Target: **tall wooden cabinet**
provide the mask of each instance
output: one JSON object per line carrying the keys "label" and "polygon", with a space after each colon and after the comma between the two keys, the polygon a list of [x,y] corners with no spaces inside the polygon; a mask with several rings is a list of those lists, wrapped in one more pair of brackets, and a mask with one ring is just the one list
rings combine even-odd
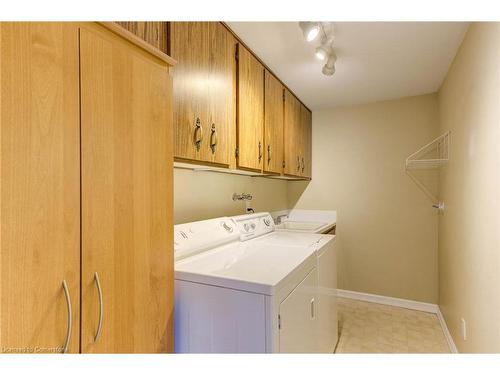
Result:
{"label": "tall wooden cabinet", "polygon": [[173,294],[171,86],[168,63],[153,56],[100,25],[68,23],[0,23],[0,185],[0,347],[5,352],[61,352],[67,343],[67,352],[110,352],[167,352],[173,350]]}
{"label": "tall wooden cabinet", "polygon": [[178,65],[173,69],[174,101],[174,136],[175,140],[174,155],[178,160],[206,162],[226,166],[231,164],[234,150],[235,108],[236,102],[234,78],[235,74],[235,66],[234,59],[236,42],[231,33],[221,24],[217,22],[172,22],[170,28],[170,40],[172,57],[178,61]]}
{"label": "tall wooden cabinet", "polygon": [[238,151],[237,156],[237,166],[242,169],[262,171],[264,163],[264,144],[263,140],[264,124],[264,67],[242,44],[238,44],[237,59],[237,144]]}
{"label": "tall wooden cabinet", "polygon": [[266,70],[265,73],[265,87],[264,132],[264,172],[280,174],[283,168],[283,147],[284,141],[283,137],[284,115],[284,87],[275,76]]}
{"label": "tall wooden cabinet", "polygon": [[[71,23],[0,23],[0,208],[0,350],[7,353],[28,352],[60,352],[66,342],[68,324],[73,336],[68,343],[68,352],[79,352],[80,256],[79,96],[78,79],[78,29]],[[68,313],[63,282],[65,280],[67,295],[71,301],[71,317]]]}
{"label": "tall wooden cabinet", "polygon": [[[121,352],[150,353],[171,351],[173,347],[172,333],[173,329],[173,254],[170,250],[173,243],[172,200],[172,161],[167,155],[172,155],[171,102],[171,81],[164,64],[107,31],[83,27],[80,33],[81,96],[82,192],[82,352],[112,353]],[[99,332],[99,317],[104,313],[104,322]],[[99,300],[99,288],[104,299]],[[97,332],[101,335],[95,340]]]}

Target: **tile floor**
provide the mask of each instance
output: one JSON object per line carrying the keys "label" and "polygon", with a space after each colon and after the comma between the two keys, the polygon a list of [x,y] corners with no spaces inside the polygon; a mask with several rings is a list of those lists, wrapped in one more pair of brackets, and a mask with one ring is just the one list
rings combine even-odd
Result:
{"label": "tile floor", "polygon": [[339,338],[336,353],[451,353],[438,319],[435,314],[428,313],[396,307],[377,304],[342,298],[338,298]]}

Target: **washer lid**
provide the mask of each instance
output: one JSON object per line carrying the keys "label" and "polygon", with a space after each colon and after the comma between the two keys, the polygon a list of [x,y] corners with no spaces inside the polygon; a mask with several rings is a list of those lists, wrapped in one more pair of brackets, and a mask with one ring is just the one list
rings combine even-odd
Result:
{"label": "washer lid", "polygon": [[266,244],[283,246],[298,247],[307,247],[315,245],[319,243],[324,238],[331,238],[332,236],[325,235],[321,234],[298,232],[288,231],[275,231],[266,236],[255,240],[256,244],[257,243],[265,242]]}
{"label": "washer lid", "polygon": [[264,244],[257,244],[252,241],[247,242],[231,243],[175,262],[176,279],[202,283],[212,285],[270,295],[274,295],[276,291],[284,281],[297,270],[302,269],[308,270],[315,266],[316,257],[314,248],[279,246],[271,246]]}

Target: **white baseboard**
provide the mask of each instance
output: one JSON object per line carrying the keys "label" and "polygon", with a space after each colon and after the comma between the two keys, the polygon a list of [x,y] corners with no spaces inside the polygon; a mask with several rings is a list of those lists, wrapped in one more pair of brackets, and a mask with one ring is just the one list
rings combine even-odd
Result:
{"label": "white baseboard", "polygon": [[340,297],[374,303],[393,306],[415,310],[430,313],[436,314],[441,326],[451,352],[452,353],[458,353],[458,351],[451,335],[449,331],[445,320],[437,304],[433,304],[410,300],[378,295],[345,290],[337,289],[337,296]]}
{"label": "white baseboard", "polygon": [[415,310],[431,313],[437,314],[439,310],[438,305],[410,300],[378,295],[358,292],[352,291],[347,290],[337,289],[337,296],[352,299],[381,304],[405,308]]}
{"label": "white baseboard", "polygon": [[439,309],[437,313],[438,318],[444,334],[451,352],[452,353],[457,354],[458,352],[457,348],[447,326],[446,322],[442,313],[440,309]]}

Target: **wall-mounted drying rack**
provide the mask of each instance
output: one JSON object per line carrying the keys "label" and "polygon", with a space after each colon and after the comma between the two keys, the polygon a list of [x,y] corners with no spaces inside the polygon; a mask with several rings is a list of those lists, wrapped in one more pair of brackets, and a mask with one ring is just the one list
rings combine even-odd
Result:
{"label": "wall-mounted drying rack", "polygon": [[405,168],[406,172],[423,192],[433,201],[433,207],[437,208],[441,214],[444,210],[444,202],[440,202],[438,198],[413,174],[412,175],[411,170],[420,169],[437,169],[445,165],[449,160],[449,152],[450,130],[444,134],[425,145],[408,157],[405,162]]}

